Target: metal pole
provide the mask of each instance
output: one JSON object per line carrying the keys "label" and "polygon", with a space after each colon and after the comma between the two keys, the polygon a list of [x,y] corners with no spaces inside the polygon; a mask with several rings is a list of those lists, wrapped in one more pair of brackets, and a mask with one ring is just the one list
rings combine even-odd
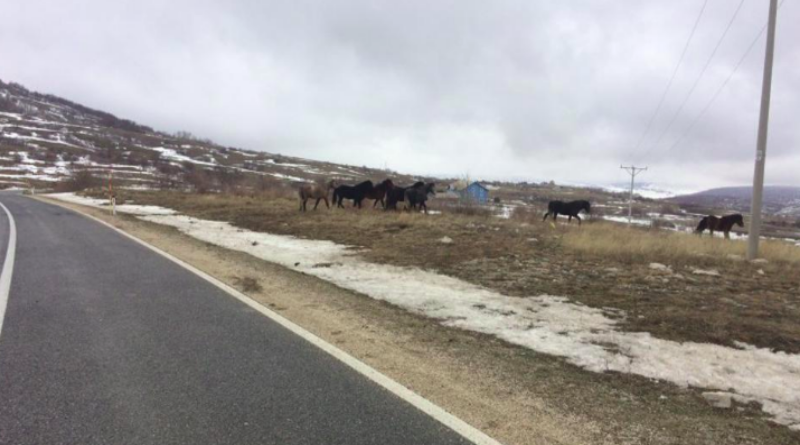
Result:
{"label": "metal pole", "polygon": [[632,223],[632,206],[633,200],[634,182],[635,176],[642,172],[647,170],[647,167],[641,168],[633,166],[628,167],[624,166],[620,166],[621,169],[626,170],[631,176],[631,182],[629,194],[629,212],[628,219],[629,227]]}
{"label": "metal pole", "polygon": [[761,223],[762,201],[768,130],[774,46],[777,9],[777,0],[771,0],[770,4],[766,48],[759,124],[751,206],[751,221],[748,242],[747,259],[752,260],[758,256]]}
{"label": "metal pole", "polygon": [[632,223],[632,212],[633,194],[634,186],[635,174],[631,173],[631,183],[629,193],[629,212],[628,219],[629,227]]}

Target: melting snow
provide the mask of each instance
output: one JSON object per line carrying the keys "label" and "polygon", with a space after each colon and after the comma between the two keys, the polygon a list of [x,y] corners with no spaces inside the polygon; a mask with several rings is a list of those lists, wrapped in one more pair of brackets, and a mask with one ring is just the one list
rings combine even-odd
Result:
{"label": "melting snow", "polygon": [[[691,386],[726,394],[742,402],[758,401],[775,421],[800,430],[800,355],[777,352],[740,343],[738,348],[691,342],[680,343],[656,338],[645,332],[623,332],[618,330],[616,318],[608,311],[589,307],[559,296],[541,295],[524,298],[511,297],[450,277],[418,269],[366,262],[346,246],[327,241],[303,239],[244,230],[225,222],[203,220],[176,214],[171,209],[134,205],[117,207],[119,211],[143,215],[141,219],[174,227],[187,234],[203,241],[249,254],[288,267],[437,320],[444,325],[489,334],[536,351],[562,357],[573,364],[594,372],[617,371],[670,382],[685,387]],[[78,197],[73,194],[49,195],[80,204],[101,206],[105,201]],[[324,262],[331,267],[314,267]]]}
{"label": "melting snow", "polygon": [[[624,216],[605,215],[601,217],[605,220],[614,222],[628,224],[628,218]],[[651,221],[648,219],[644,219],[632,218],[631,223],[636,225],[649,226],[651,225]]]}
{"label": "melting snow", "polygon": [[[172,215],[176,213],[174,210],[155,206],[120,204],[115,207],[118,212],[131,214],[140,216],[155,215]],[[98,199],[79,196],[73,193],[53,193],[46,196],[69,202],[101,208],[109,208],[110,204],[109,199]]]}
{"label": "melting snow", "polygon": [[187,162],[200,165],[212,166],[216,166],[217,164],[213,162],[200,161],[185,155],[179,154],[176,150],[162,147],[151,147],[139,146],[142,148],[149,149],[155,151],[160,152],[162,158],[180,162]]}

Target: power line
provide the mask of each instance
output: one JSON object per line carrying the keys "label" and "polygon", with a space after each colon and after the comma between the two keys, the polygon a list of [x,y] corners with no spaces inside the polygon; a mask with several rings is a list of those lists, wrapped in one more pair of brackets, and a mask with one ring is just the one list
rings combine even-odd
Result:
{"label": "power line", "polygon": [[[694,118],[689,126],[676,141],[669,147],[667,151],[671,150],[678,146],[693,129],[698,122],[712,106],[722,91],[732,79],[735,74],[744,62],[749,54],[754,48],[768,27],[768,23],[765,23],[759,32],[750,44],[747,49],[726,79],[720,86],[698,115]],[[782,0],[778,6],[778,9],[780,9],[785,0]]]}
{"label": "power line", "polygon": [[745,0],[741,0],[734,13],[716,44],[706,63],[682,102],[671,118],[668,124],[651,147],[640,159],[640,160],[649,155],[652,151],[660,142],[672,126],[699,84],[700,81],[704,75],[725,38],[743,5]]}
{"label": "power line", "polygon": [[685,44],[678,62],[668,82],[666,87],[661,96],[657,106],[650,119],[645,129],[636,144],[635,151],[638,151],[645,137],[649,131],[664,102],[665,98],[673,83],[677,73],[684,59],[688,49],[698,27],[699,23],[706,8],[708,0],[705,0],[695,21],[689,36]]}

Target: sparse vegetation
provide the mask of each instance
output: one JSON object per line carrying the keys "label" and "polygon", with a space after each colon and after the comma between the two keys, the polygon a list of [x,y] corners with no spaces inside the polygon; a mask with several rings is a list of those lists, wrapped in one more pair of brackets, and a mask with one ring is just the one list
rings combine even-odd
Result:
{"label": "sparse vegetation", "polygon": [[[625,264],[655,262],[661,262],[678,265],[712,265],[724,267],[732,261],[743,259],[746,253],[746,243],[702,236],[697,236],[658,229],[629,228],[621,225],[609,223],[588,224],[580,229],[568,228],[563,237],[564,246],[569,249],[598,258],[611,259]],[[763,240],[761,250],[761,256],[771,262],[788,265],[800,265],[800,249],[783,241]]]}
{"label": "sparse vegetation", "polygon": [[87,169],[80,169],[75,171],[69,179],[58,183],[56,187],[56,191],[61,192],[72,192],[85,190],[100,187],[102,183],[102,179],[98,177],[93,173]]}
{"label": "sparse vegetation", "polygon": [[[764,243],[765,264],[750,264],[742,259],[744,243],[670,232],[653,228],[629,228],[595,219],[576,225],[542,223],[536,210],[515,210],[507,221],[484,211],[469,214],[453,210],[447,199],[433,200],[430,208],[444,213],[428,215],[376,210],[370,208],[309,211],[302,215],[297,211],[297,198],[292,188],[275,188],[270,191],[248,195],[126,192],[136,203],[162,205],[201,218],[227,221],[245,229],[319,239],[368,248],[360,254],[371,261],[433,270],[521,298],[540,294],[561,295],[594,307],[622,309],[629,315],[619,323],[626,330],[649,332],[658,337],[679,341],[712,342],[733,347],[735,341],[792,352],[800,352],[800,328],[795,321],[800,315],[800,277],[794,272],[800,263],[800,248],[776,241]],[[650,262],[664,263],[670,273],[649,268]],[[715,270],[719,275],[696,274],[694,269]],[[439,242],[444,236],[453,240],[445,247]]]}

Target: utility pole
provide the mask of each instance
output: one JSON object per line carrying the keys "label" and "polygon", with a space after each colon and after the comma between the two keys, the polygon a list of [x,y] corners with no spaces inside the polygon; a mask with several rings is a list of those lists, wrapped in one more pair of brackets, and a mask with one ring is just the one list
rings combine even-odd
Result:
{"label": "utility pole", "polygon": [[752,260],[758,256],[761,223],[762,201],[766,153],[771,90],[771,86],[777,9],[777,0],[770,0],[766,48],[763,79],[762,84],[762,92],[756,156],[754,174],[751,207],[751,221],[748,242],[747,259]]}
{"label": "utility pole", "polygon": [[620,166],[620,168],[626,170],[631,177],[631,182],[629,196],[629,212],[628,219],[629,227],[632,223],[632,205],[633,201],[634,181],[635,177],[642,172],[647,170],[647,167],[636,167],[632,165],[630,166]]}

